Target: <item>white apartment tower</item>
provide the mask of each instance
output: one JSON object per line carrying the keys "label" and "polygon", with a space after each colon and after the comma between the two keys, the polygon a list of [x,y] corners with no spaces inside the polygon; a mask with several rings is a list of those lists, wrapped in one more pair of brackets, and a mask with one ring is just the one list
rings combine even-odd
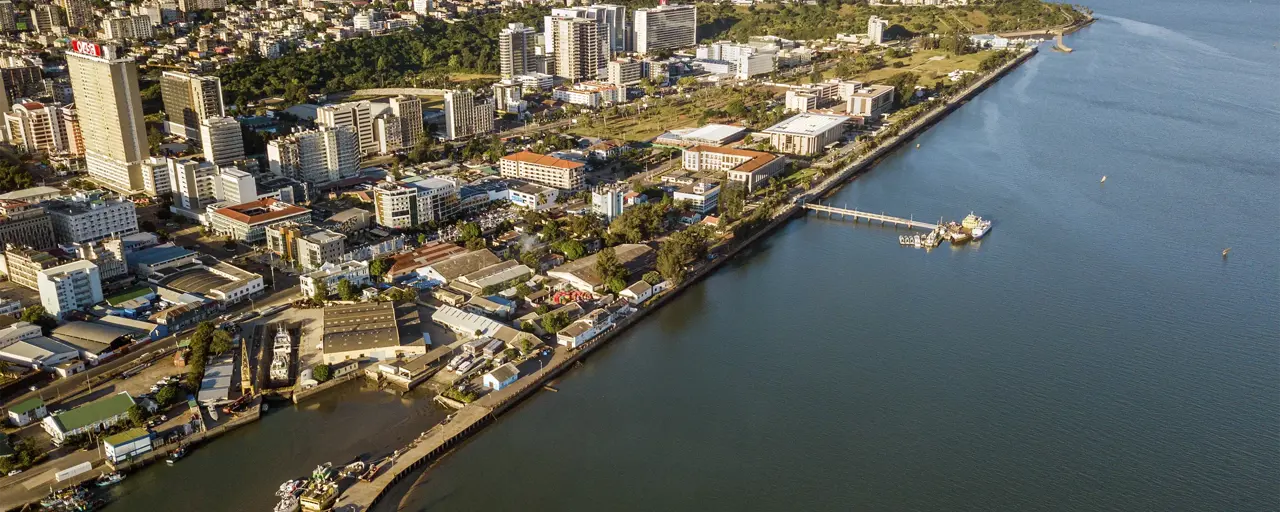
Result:
{"label": "white apartment tower", "polygon": [[246,157],[240,123],[230,116],[222,116],[220,117],[210,117],[203,120],[200,125],[200,138],[205,159],[219,166],[230,165],[235,161]]}
{"label": "white apartment tower", "polygon": [[871,16],[868,21],[868,37],[870,43],[878,45],[883,43],[883,36],[884,32],[888,27],[888,21],[875,16]]}
{"label": "white apartment tower", "polygon": [[225,116],[221,83],[219,77],[194,75],[175,71],[164,71],[161,76],[161,91],[166,117],[166,131],[171,134],[178,135],[188,139],[198,139],[200,135],[200,125],[207,118]]}
{"label": "white apartment tower", "polygon": [[634,50],[641,54],[693,46],[697,44],[696,30],[697,26],[697,8],[692,5],[661,5],[654,8],[636,10],[634,24]]}
{"label": "white apartment tower", "polygon": [[599,78],[607,63],[610,53],[607,41],[607,26],[585,18],[553,17],[550,21],[549,29],[554,46],[553,59],[554,74],[574,82]]}
{"label": "white apartment tower", "polygon": [[378,152],[378,145],[373,118],[371,114],[371,104],[367,101],[358,101],[324,106],[317,109],[316,125],[334,128],[349,127],[357,134],[361,154],[373,154]]}
{"label": "white apartment tower", "polygon": [[83,133],[91,134],[85,138],[86,167],[90,176],[104,186],[123,192],[132,192],[142,189],[141,164],[149,155],[139,88],[136,63],[132,57],[122,56],[116,47],[72,39],[67,55],[68,67]]}
{"label": "white apartment tower", "polygon": [[391,112],[401,121],[401,137],[403,147],[410,148],[414,147],[424,138],[424,129],[421,98],[403,95],[390,99]]}
{"label": "white apartment tower", "polygon": [[548,53],[552,52],[556,46],[552,36],[551,20],[555,18],[577,18],[586,19],[605,26],[604,43],[614,54],[628,51],[630,47],[631,28],[627,21],[626,6],[607,4],[597,4],[588,6],[553,8],[549,16],[544,17],[545,42]]}
{"label": "white apartment tower", "polygon": [[446,139],[453,140],[466,137],[491,133],[494,128],[495,105],[491,99],[477,100],[476,95],[470,91],[447,91],[444,96],[445,130]]}
{"label": "white apartment tower", "polygon": [[333,128],[323,126],[314,130],[303,131],[273,140],[268,144],[267,153],[270,168],[273,173],[297,179],[318,186],[356,175],[359,169],[360,157],[360,143],[355,131],[347,127]]}
{"label": "white apartment tower", "polygon": [[536,32],[532,27],[527,27],[520,23],[511,23],[499,33],[500,67],[501,77],[505,79],[535,71],[534,66],[534,51]]}
{"label": "white apartment tower", "polygon": [[28,101],[14,104],[11,112],[4,113],[4,126],[9,143],[30,152],[41,152],[52,155],[69,150],[68,134],[56,104],[47,105],[39,102]]}
{"label": "white apartment tower", "polygon": [[75,310],[86,310],[103,300],[101,281],[98,266],[86,260],[80,260],[39,271],[37,275],[37,286],[42,304],[49,314],[60,317],[67,312]]}

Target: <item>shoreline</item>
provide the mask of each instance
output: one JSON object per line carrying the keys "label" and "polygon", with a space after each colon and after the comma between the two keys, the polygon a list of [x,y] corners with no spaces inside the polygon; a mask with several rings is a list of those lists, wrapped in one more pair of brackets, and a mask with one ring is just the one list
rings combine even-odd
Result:
{"label": "shoreline", "polygon": [[693,285],[720,268],[723,264],[804,211],[800,204],[833,192],[858,175],[870,170],[882,158],[911,140],[1017,67],[1039,53],[1038,48],[1033,47],[979,80],[942,106],[916,120],[891,139],[824,180],[821,184],[797,196],[781,210],[764,226],[745,240],[732,246],[725,255],[693,270],[683,283],[654,300],[615,326],[572,352],[558,352],[547,367],[530,376],[530,380],[489,394],[459,410],[453,420],[428,430],[401,453],[386,471],[369,482],[359,481],[344,490],[335,506],[345,510],[367,511],[383,499],[391,487],[425,465],[434,465],[465,441],[553,380],[559,377],[598,348],[613,340],[618,334],[665,305]]}

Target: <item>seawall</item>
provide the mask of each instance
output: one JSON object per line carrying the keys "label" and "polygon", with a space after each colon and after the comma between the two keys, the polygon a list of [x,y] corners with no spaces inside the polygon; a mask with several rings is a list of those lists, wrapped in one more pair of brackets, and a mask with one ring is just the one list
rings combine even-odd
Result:
{"label": "seawall", "polygon": [[459,410],[449,422],[429,429],[398,456],[394,463],[370,482],[359,481],[343,492],[335,507],[340,510],[365,511],[380,502],[391,487],[424,466],[436,463],[460,444],[537,392],[625,330],[673,300],[690,287],[711,274],[726,262],[804,211],[799,204],[835,191],[847,181],[868,170],[879,160],[937,122],[1039,51],[1032,48],[983,77],[942,106],[918,119],[871,152],[848,165],[778,211],[766,225],[744,240],[735,242],[723,257],[705,263],[692,271],[681,285],[660,296],[610,329],[571,352],[558,351],[551,363],[536,373],[523,377],[511,386],[491,393]]}

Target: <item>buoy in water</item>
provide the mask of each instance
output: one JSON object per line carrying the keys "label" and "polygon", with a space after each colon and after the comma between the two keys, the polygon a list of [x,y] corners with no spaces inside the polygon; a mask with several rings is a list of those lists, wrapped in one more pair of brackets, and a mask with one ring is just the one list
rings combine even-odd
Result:
{"label": "buoy in water", "polygon": [[922,146],[918,143],[917,142],[916,148],[918,149]]}
{"label": "buoy in water", "polygon": [[1107,179],[1107,178],[1105,175],[1101,178],[1100,183],[1105,183]]}

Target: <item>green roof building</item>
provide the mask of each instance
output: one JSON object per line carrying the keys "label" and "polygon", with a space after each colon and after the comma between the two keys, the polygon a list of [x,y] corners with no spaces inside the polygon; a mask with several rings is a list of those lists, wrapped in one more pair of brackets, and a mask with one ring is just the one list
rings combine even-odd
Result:
{"label": "green roof building", "polygon": [[124,392],[46,417],[41,425],[48,432],[55,442],[61,444],[67,436],[88,432],[113,425],[128,418],[128,411],[135,403],[131,396],[125,391]]}
{"label": "green roof building", "polygon": [[47,410],[42,399],[38,397],[34,397],[17,404],[9,408],[8,412],[8,416],[11,422],[17,426],[24,426],[47,416]]}
{"label": "green roof building", "polygon": [[128,430],[103,438],[103,445],[106,458],[113,464],[139,456],[152,450],[152,433],[144,428],[133,428]]}

